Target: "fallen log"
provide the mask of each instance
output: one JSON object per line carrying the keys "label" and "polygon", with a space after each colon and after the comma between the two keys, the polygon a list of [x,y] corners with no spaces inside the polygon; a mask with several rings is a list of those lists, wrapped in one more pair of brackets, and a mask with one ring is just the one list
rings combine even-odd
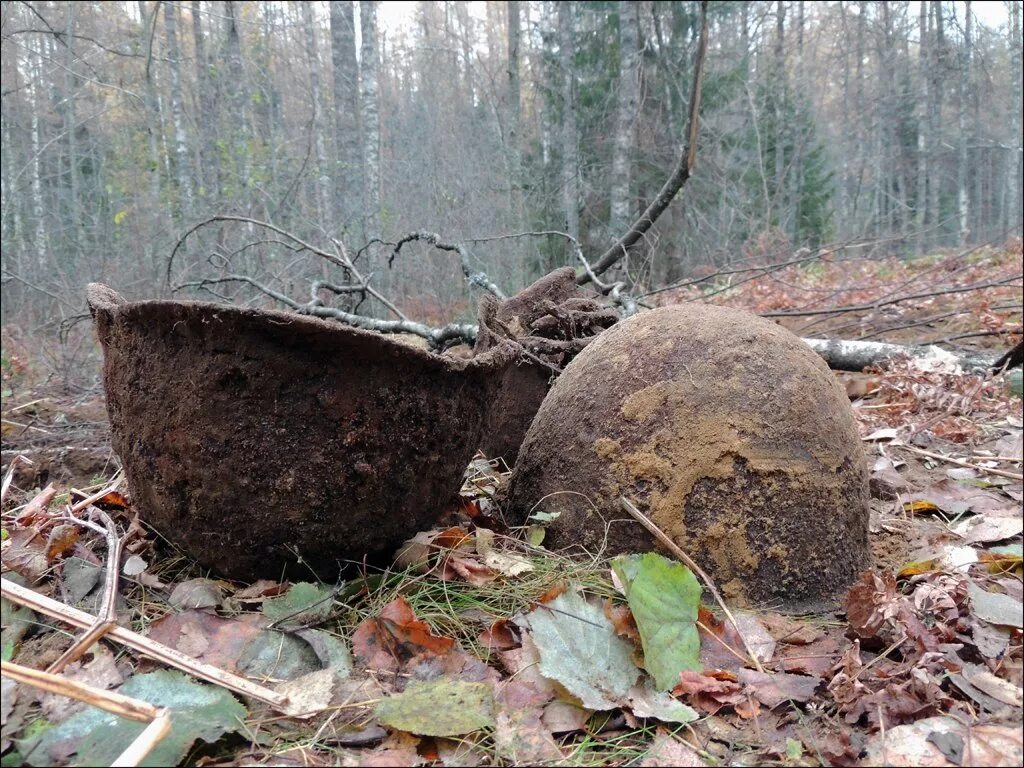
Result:
{"label": "fallen log", "polygon": [[820,355],[833,370],[860,371],[870,365],[880,365],[897,358],[908,357],[929,367],[948,369],[958,368],[964,371],[983,371],[992,369],[994,358],[959,355],[934,345],[907,346],[881,342],[803,338],[804,342]]}

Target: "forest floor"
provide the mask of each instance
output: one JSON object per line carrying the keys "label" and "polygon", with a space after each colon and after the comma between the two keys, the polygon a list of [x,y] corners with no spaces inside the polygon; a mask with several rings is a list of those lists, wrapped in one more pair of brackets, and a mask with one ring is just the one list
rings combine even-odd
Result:
{"label": "forest floor", "polygon": [[[107,582],[108,538],[68,515],[91,507],[103,510],[125,542],[114,607],[116,623],[177,652],[177,657],[108,637],[65,667],[60,677],[171,708],[171,726],[144,764],[237,765],[1020,765],[1024,754],[1022,531],[1024,427],[1019,378],[922,369],[905,360],[868,373],[842,374],[871,467],[870,539],[874,562],[832,613],[788,616],[769,606],[733,606],[733,623],[707,594],[688,621],[699,642],[699,671],[683,671],[670,695],[654,689],[636,666],[642,645],[648,671],[655,661],[638,604],[622,595],[622,574],[602,559],[572,560],[543,548],[543,523],[509,530],[490,499],[508,475],[480,457],[469,466],[463,491],[437,529],[417,535],[387,571],[364,570],[341,584],[224,581],[204,571],[140,522],[128,496],[107,489],[118,471],[99,392],[71,396],[39,377],[27,352],[4,363],[3,434],[4,491],[3,577],[92,616],[100,615]],[[1019,250],[951,255],[926,261],[796,265],[750,280],[737,276],[659,296],[659,303],[699,297],[763,312],[876,305],[869,309],[779,318],[797,334],[919,343],[946,339],[994,358],[1020,338],[1021,281],[959,292],[955,289],[996,282],[1021,270]],[[109,765],[146,726],[3,677],[2,765]],[[76,631],[12,599],[3,599],[3,660],[45,670],[74,645],[92,618]],[[196,683],[211,667],[259,684],[253,696],[234,696],[223,686]],[[935,294],[886,306],[886,296]],[[269,691],[289,695],[289,707],[274,702]],[[666,626],[686,622],[675,614],[663,617]],[[181,657],[206,664],[191,670]]]}

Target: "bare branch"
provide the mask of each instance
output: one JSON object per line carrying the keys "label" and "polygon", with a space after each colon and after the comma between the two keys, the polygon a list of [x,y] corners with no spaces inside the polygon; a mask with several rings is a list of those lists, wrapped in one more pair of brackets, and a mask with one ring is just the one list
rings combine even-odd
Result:
{"label": "bare branch", "polygon": [[308,251],[338,266],[346,268],[346,263],[337,256],[308,243],[295,235],[273,224],[248,217],[222,214],[210,217],[196,224],[183,234],[176,243],[168,259],[166,274],[166,281],[170,285],[171,273],[174,259],[188,237],[200,229],[211,224],[221,222],[239,222],[261,227],[273,231],[297,244],[303,250]]}
{"label": "bare branch", "polygon": [[[592,272],[597,275],[601,275],[626,255],[629,249],[641,240],[674,199],[689,178],[695,163],[699,128],[699,114],[705,61],[708,41],[707,0],[701,0],[701,31],[695,60],[693,80],[689,106],[686,142],[679,157],[675,168],[655,198],[625,234],[603,254],[594,265]],[[590,274],[585,273],[577,277],[577,284],[584,285],[592,280]]]}
{"label": "bare branch", "polygon": [[300,314],[337,320],[354,327],[386,334],[399,333],[406,333],[415,335],[425,339],[435,348],[441,348],[453,342],[464,342],[471,345],[475,340],[477,331],[476,325],[464,324],[449,324],[440,328],[434,328],[418,322],[406,319],[400,320],[383,320],[362,316],[339,309],[309,304],[303,304],[244,275],[232,275],[218,278],[211,278],[183,283],[172,289],[176,291],[191,287],[199,287],[230,282],[243,282]]}
{"label": "bare branch", "polygon": [[464,275],[468,282],[486,290],[499,299],[503,300],[507,298],[498,286],[482,271],[474,272],[470,264],[470,255],[463,245],[456,243],[448,243],[441,240],[438,234],[425,231],[417,231],[409,234],[397,241],[388,260],[388,266],[390,267],[403,246],[409,242],[418,241],[425,242],[438,249],[457,253],[460,257],[460,264]]}
{"label": "bare branch", "polygon": [[788,310],[772,311],[760,313],[762,317],[794,317],[839,314],[850,312],[875,310],[879,308],[917,299],[967,292],[997,287],[1004,287],[1015,282],[1019,282],[1024,276],[1024,272],[1001,280],[985,283],[981,283],[960,287],[951,287],[929,292],[900,296],[882,301],[866,304],[840,306],[829,309],[809,310]]}

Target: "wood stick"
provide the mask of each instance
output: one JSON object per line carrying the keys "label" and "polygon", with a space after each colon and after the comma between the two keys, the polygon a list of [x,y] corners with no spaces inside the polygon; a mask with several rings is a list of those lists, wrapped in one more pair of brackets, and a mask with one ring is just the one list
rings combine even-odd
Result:
{"label": "wood stick", "polygon": [[964,467],[974,469],[980,472],[986,473],[1024,482],[1024,474],[1016,473],[998,469],[981,467],[964,460],[921,449],[901,443],[890,443],[890,446],[899,448],[920,455]]}
{"label": "wood stick", "polygon": [[46,670],[54,675],[61,672],[67,665],[78,659],[101,638],[112,630],[116,625],[116,607],[120,562],[124,539],[119,537],[113,522],[106,513],[100,512],[101,518],[104,522],[107,545],[107,554],[106,575],[101,610],[92,626],[79,638]]}
{"label": "wood stick", "polygon": [[0,674],[22,683],[55,694],[81,701],[121,717],[149,724],[111,765],[127,768],[136,767],[171,730],[171,717],[167,708],[159,708],[147,702],[95,687],[48,672],[44,672],[6,661],[0,663]]}
{"label": "wood stick", "polygon": [[733,615],[725,603],[713,581],[693,559],[687,554],[631,502],[624,497],[620,497],[620,501],[624,509],[647,529],[661,544],[667,548],[680,560],[702,579],[725,614],[736,630],[748,655],[758,671],[764,673],[764,669],[758,658],[751,648],[744,634]]}
{"label": "wood stick", "polygon": [[165,708],[149,724],[124,751],[112,763],[112,768],[133,768],[141,763],[145,758],[170,731],[172,723],[170,714]]}
{"label": "wood stick", "polygon": [[45,691],[81,701],[121,717],[147,723],[156,718],[160,713],[159,708],[147,702],[131,698],[115,692],[108,691],[64,677],[47,672],[30,668],[12,662],[2,661],[0,665],[0,672],[4,676]]}
{"label": "wood stick", "polygon": [[[139,634],[116,625],[107,635],[111,639],[198,678],[245,696],[259,700],[284,712],[288,712],[288,698],[282,694],[238,676],[197,660],[177,650],[161,644]],[[95,625],[96,618],[90,614],[57,601],[5,579],[0,579],[0,594],[15,603],[83,629]]]}

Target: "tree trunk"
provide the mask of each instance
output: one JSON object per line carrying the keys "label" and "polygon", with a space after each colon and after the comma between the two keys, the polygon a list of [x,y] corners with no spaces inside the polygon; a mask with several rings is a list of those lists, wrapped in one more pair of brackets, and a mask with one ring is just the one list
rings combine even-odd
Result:
{"label": "tree trunk", "polygon": [[333,77],[334,124],[334,186],[336,212],[347,224],[360,208],[362,182],[359,175],[358,85],[358,68],[356,52],[353,3],[349,0],[331,0],[330,5],[330,23]]}
{"label": "tree trunk", "polygon": [[993,365],[993,359],[962,356],[947,351],[935,345],[909,346],[877,342],[854,340],[838,340],[803,338],[802,340],[824,359],[832,370],[860,371],[867,366],[879,365],[891,360],[908,356],[919,362],[956,366],[966,370],[987,370]]}
{"label": "tree trunk", "polygon": [[915,205],[915,224],[917,231],[917,251],[923,254],[927,246],[928,206],[929,148],[933,145],[929,133],[929,107],[930,51],[929,38],[930,32],[927,2],[919,2],[919,83],[917,117],[918,121],[917,142],[917,183]]}
{"label": "tree trunk", "polygon": [[223,83],[229,109],[226,115],[230,150],[235,178],[232,185],[235,199],[243,198],[250,185],[248,155],[245,141],[247,132],[246,87],[242,58],[241,42],[238,24],[238,0],[226,0],[223,5],[225,30],[227,66]]}
{"label": "tree trunk", "polygon": [[311,0],[307,0],[302,4],[303,24],[305,28],[306,53],[309,70],[312,130],[316,167],[316,192],[317,224],[326,231],[334,231],[337,223],[331,211],[330,198],[330,183],[325,144],[325,131],[322,118],[319,53],[316,31],[317,23],[314,17]]}
{"label": "tree trunk", "polygon": [[1016,103],[1011,109],[1011,160],[1008,164],[1008,200],[1014,207],[1008,216],[1009,225],[1019,236],[1024,230],[1024,146],[1022,132],[1024,128],[1024,73],[1022,73],[1022,48],[1021,3],[1014,0],[1010,4],[1010,21],[1009,25],[1012,79]]}
{"label": "tree trunk", "polygon": [[191,167],[186,133],[184,123],[184,115],[180,65],[180,48],[178,42],[178,23],[177,2],[163,2],[165,28],[171,79],[171,111],[179,196],[180,214],[182,218],[190,218],[192,209],[192,194]]}
{"label": "tree trunk", "polygon": [[628,228],[633,216],[632,182],[631,175],[632,155],[631,150],[634,144],[634,132],[633,128],[639,101],[639,37],[638,4],[629,0],[618,0],[619,34],[619,66],[617,104],[613,138],[610,199],[609,238],[612,242],[623,235]]}
{"label": "tree trunk", "polygon": [[524,219],[522,196],[521,157],[520,143],[521,121],[520,50],[520,0],[507,0],[507,73],[508,81],[507,136],[506,140],[509,158],[511,198],[513,202],[514,214],[518,222],[522,223]]}
{"label": "tree trunk", "polygon": [[958,204],[958,227],[959,242],[962,247],[970,237],[969,224],[969,213],[970,203],[968,187],[968,141],[967,116],[968,92],[971,81],[972,36],[971,7],[971,0],[966,0],[965,5],[966,10],[963,45],[960,58],[959,75],[958,121],[959,138],[958,145],[957,198]]}
{"label": "tree trunk", "polygon": [[206,47],[206,41],[202,23],[201,3],[197,0],[192,0],[191,5],[192,25],[195,50],[195,70],[198,112],[200,116],[198,123],[200,136],[198,153],[200,166],[197,178],[199,185],[199,196],[204,203],[219,198],[218,182],[219,155],[216,150],[216,125]]}
{"label": "tree trunk", "polygon": [[378,92],[379,67],[376,10],[376,0],[360,0],[360,24],[362,37],[361,50],[361,106],[364,172],[364,199],[367,236],[378,236],[380,197],[380,134]]}
{"label": "tree trunk", "polygon": [[579,169],[577,111],[575,88],[576,82],[575,47],[575,6],[567,1],[557,5],[559,58],[562,78],[562,104],[563,110],[560,140],[562,159],[562,203],[566,232],[579,239]]}
{"label": "tree trunk", "polygon": [[[940,160],[943,90],[946,58],[945,54],[944,21],[941,0],[931,0],[931,7],[934,36],[930,43],[932,52],[931,60],[932,80],[930,91],[932,102],[930,110],[929,133],[933,143],[929,150],[931,174],[929,181],[929,210],[933,221],[940,226],[944,217],[941,205],[942,174]],[[935,235],[941,237],[941,230]]]}
{"label": "tree trunk", "polygon": [[774,185],[773,196],[775,203],[773,207],[780,211],[778,222],[781,227],[786,217],[783,207],[785,202],[784,188],[785,182],[785,154],[786,118],[785,114],[786,86],[784,26],[785,14],[785,4],[783,0],[776,0],[776,31],[774,57],[774,81],[773,85],[774,127]]}
{"label": "tree trunk", "polygon": [[76,108],[77,90],[77,78],[74,73],[75,60],[74,47],[75,21],[77,4],[72,2],[66,5],[65,48],[65,62],[64,66],[65,84],[65,92],[63,98],[63,127],[66,135],[69,175],[68,213],[70,232],[69,242],[77,244],[78,250],[82,247],[80,227],[80,177],[79,156],[77,142],[77,112]]}

